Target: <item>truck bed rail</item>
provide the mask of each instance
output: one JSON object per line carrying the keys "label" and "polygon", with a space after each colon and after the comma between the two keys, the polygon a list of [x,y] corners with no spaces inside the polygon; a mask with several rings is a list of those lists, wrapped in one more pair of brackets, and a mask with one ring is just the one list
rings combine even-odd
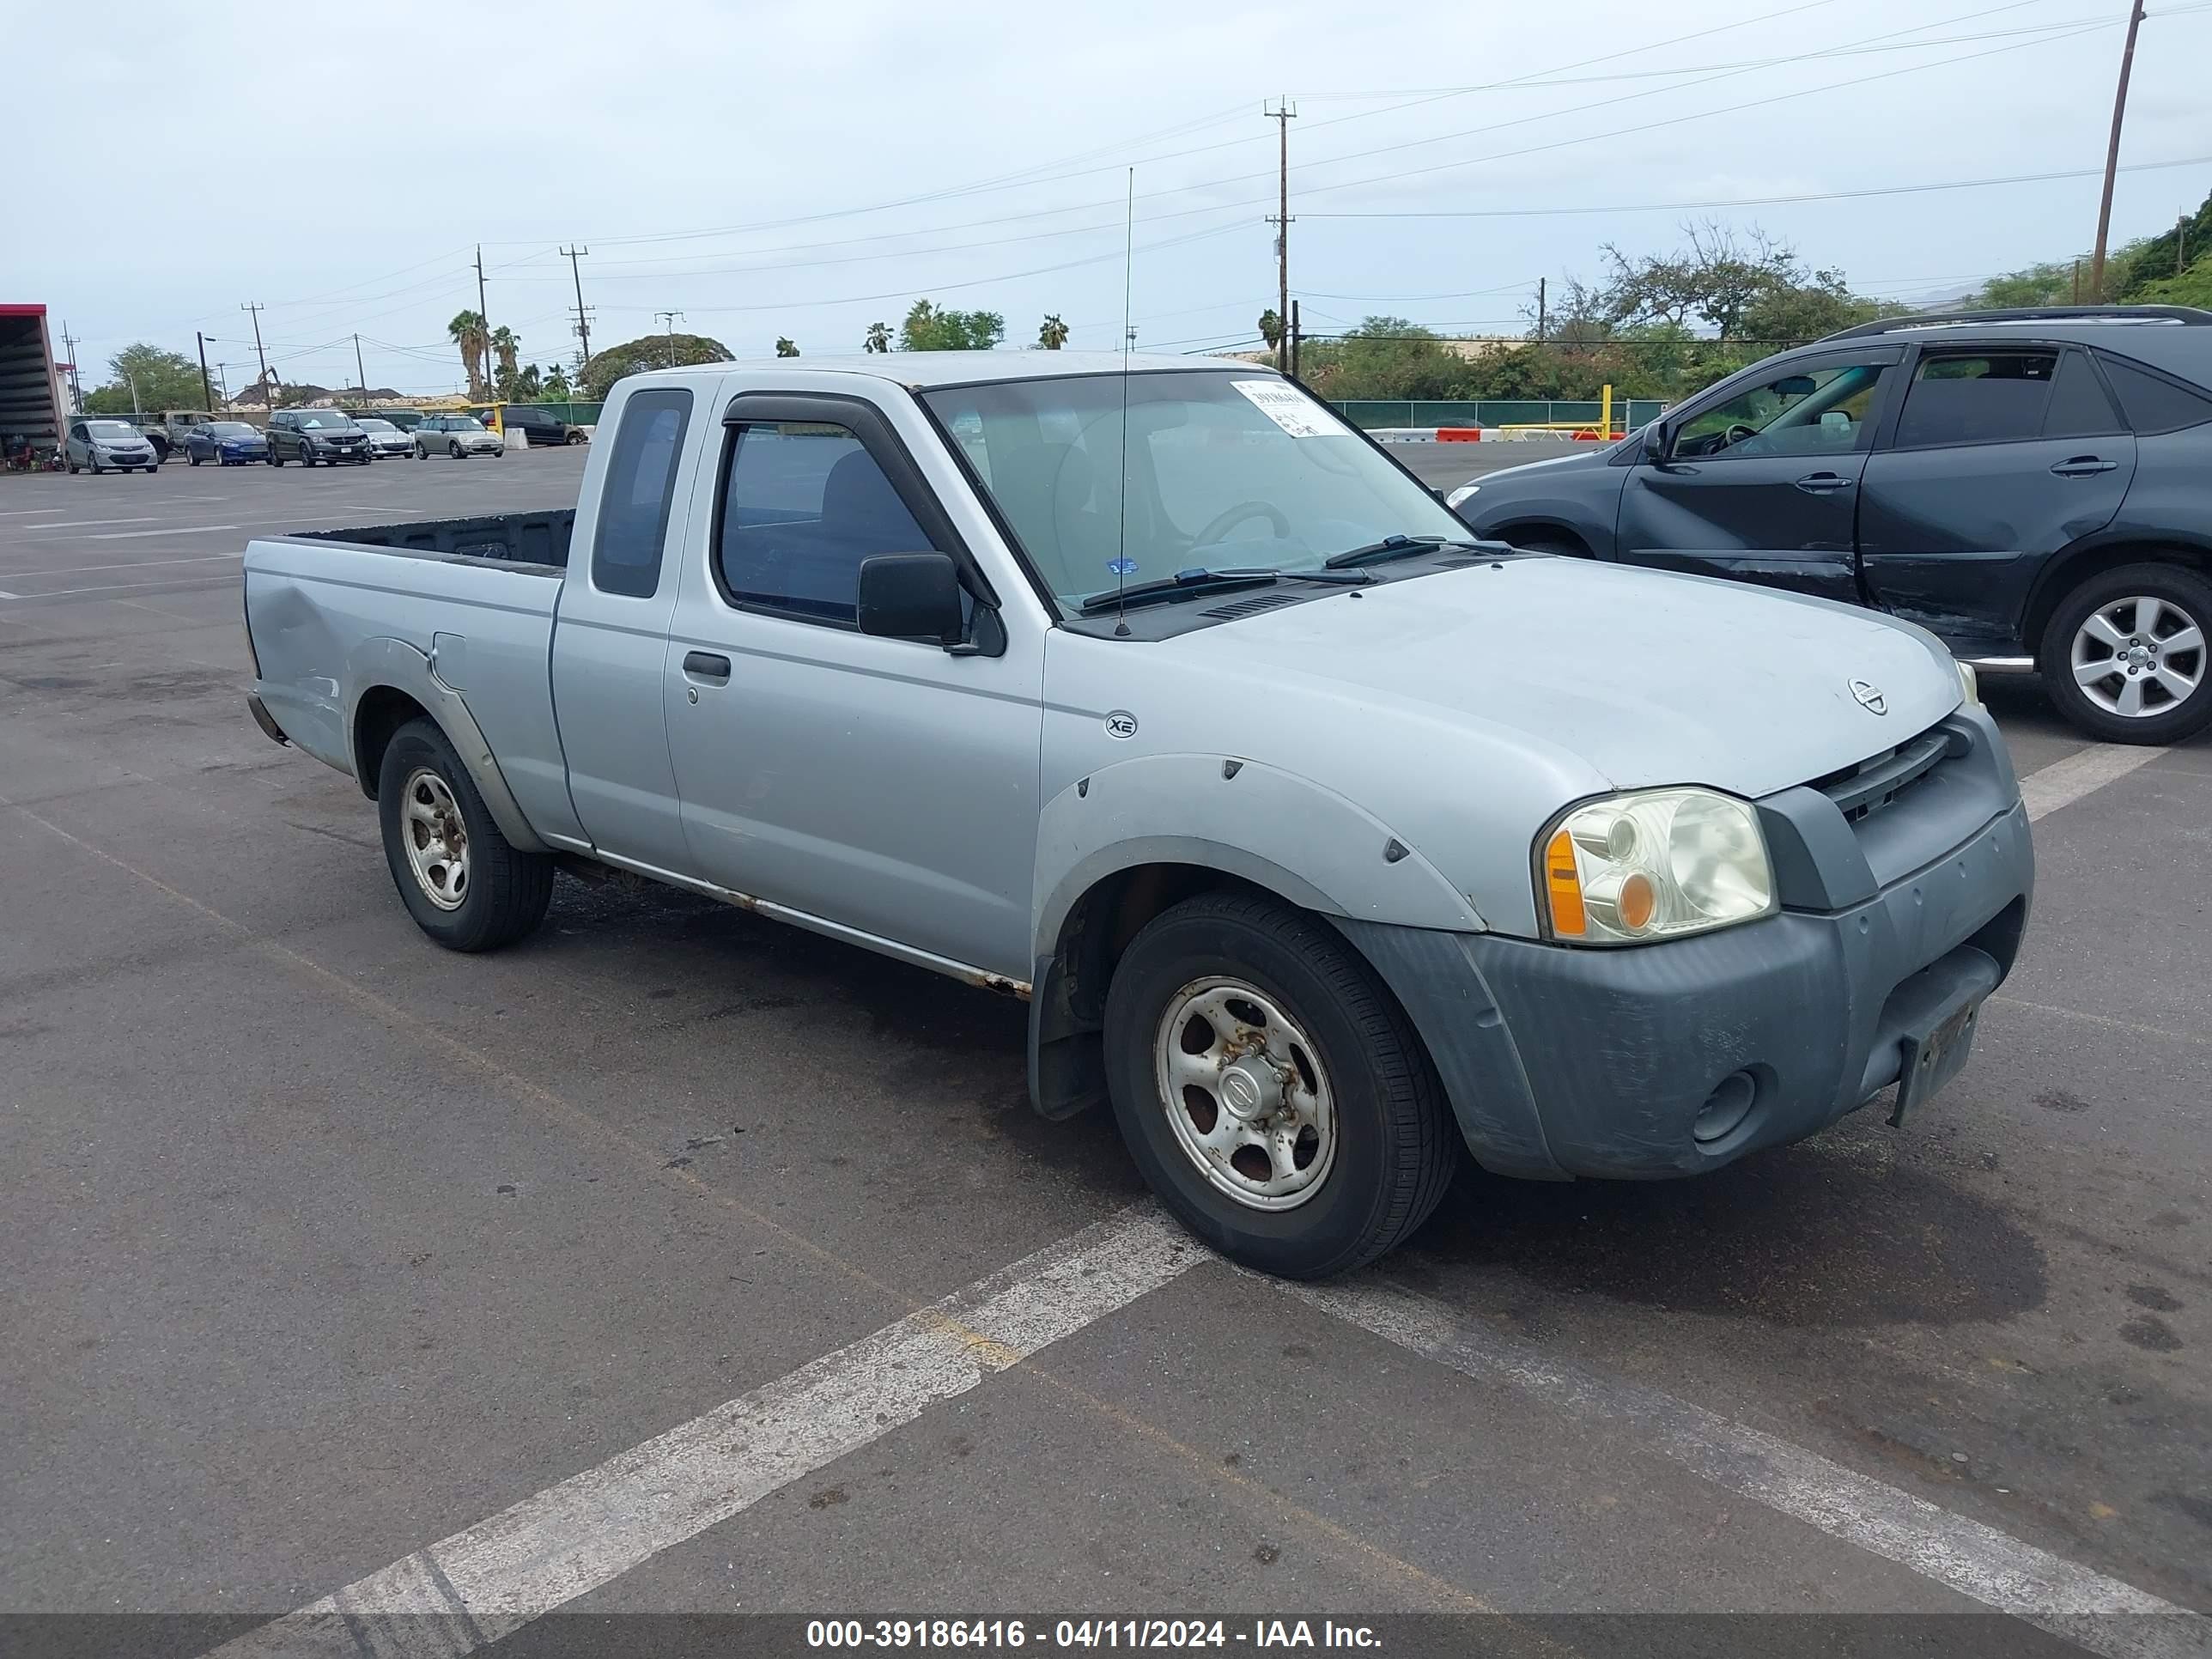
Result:
{"label": "truck bed rail", "polygon": [[294,532],[286,539],[331,542],[479,557],[566,568],[575,518],[575,508],[567,508],[368,526],[356,528]]}

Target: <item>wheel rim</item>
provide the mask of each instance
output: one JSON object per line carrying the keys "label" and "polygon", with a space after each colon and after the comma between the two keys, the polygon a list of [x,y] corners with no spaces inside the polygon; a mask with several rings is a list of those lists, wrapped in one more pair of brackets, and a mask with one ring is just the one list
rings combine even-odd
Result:
{"label": "wheel rim", "polygon": [[465,824],[459,806],[444,778],[428,768],[416,769],[406,781],[402,799],[402,828],[410,867],[424,895],[442,910],[459,909],[467,896],[469,860]]}
{"label": "wheel rim", "polygon": [[1338,1138],[1334,1097],[1316,1045],[1276,1000],[1242,980],[1212,975],[1188,984],[1169,1001],[1155,1035],[1155,1072],[1159,1097],[1178,1146],[1212,1187],[1248,1208],[1285,1211],[1305,1203],[1320,1190],[1333,1166]]}
{"label": "wheel rim", "polygon": [[2079,690],[2096,707],[2122,718],[2148,719],[2172,712],[2195,694],[2203,682],[2206,663],[2205,634],[2198,620],[2172,601],[2149,596],[2132,596],[2106,602],[2084,619],[2072,641],[2069,668]]}

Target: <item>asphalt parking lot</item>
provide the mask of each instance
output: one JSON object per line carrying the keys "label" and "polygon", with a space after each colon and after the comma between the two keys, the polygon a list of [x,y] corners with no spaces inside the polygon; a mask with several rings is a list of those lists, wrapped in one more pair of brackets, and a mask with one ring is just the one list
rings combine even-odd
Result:
{"label": "asphalt parking lot", "polygon": [[[356,787],[250,724],[237,552],[252,534],[570,502],[587,451],[492,460],[0,479],[0,1615],[76,1651],[405,1652],[641,1650],[616,1615],[716,1613],[819,1618],[1232,1615],[1231,1647],[1259,1617],[1475,1616],[1391,1627],[1393,1650],[1711,1651],[1709,1623],[1577,1614],[1885,1615],[1759,1626],[1766,1651],[1863,1650],[2203,1652],[2212,1598],[2212,740],[2161,753],[2093,745],[2057,722],[2031,684],[1989,686],[2036,815],[2040,885],[2027,948],[1958,1083],[1900,1130],[1863,1110],[1822,1137],[1686,1185],[1520,1185],[1469,1172],[1413,1246],[1354,1281],[1292,1290],[1208,1260],[1158,1221],[1106,1119],[1046,1125],[1025,1104],[1021,1006],[676,891],[558,885],[548,927],[497,957],[441,953],[407,921]],[[1480,444],[1407,458],[1433,483],[1534,456],[1537,447]],[[348,1616],[398,1604],[422,1621]]]}

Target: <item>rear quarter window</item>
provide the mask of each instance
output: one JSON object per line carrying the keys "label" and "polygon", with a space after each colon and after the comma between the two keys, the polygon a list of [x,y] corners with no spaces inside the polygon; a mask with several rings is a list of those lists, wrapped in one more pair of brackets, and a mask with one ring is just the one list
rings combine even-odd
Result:
{"label": "rear quarter window", "polygon": [[2139,434],[2154,435],[2212,422],[2212,393],[2190,387],[2121,358],[2100,354],[2106,374],[2131,428]]}
{"label": "rear quarter window", "polygon": [[665,532],[672,505],[674,478],[679,465],[694,400],[688,388],[659,388],[636,392],[625,405],[613,444],[600,499],[591,563],[591,580],[600,592],[643,598],[655,594],[661,578]]}

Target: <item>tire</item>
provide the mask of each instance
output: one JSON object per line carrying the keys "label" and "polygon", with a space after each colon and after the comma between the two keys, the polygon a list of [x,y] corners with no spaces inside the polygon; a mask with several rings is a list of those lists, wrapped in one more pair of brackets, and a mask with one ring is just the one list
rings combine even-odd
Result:
{"label": "tire", "polygon": [[[1448,1109],[1429,1059],[1401,1011],[1362,959],[1323,921],[1270,899],[1241,893],[1195,896],[1154,918],[1127,947],[1108,989],[1104,1028],[1109,1095],[1124,1140],[1147,1182],[1188,1229],[1220,1253],[1261,1272],[1313,1279],[1355,1268],[1389,1251],[1424,1221],[1439,1201],[1461,1162]],[[1271,1027],[1269,1073],[1301,1078],[1307,1108],[1328,1097],[1334,1111],[1304,1115],[1331,1121],[1333,1141],[1316,1133],[1307,1165],[1293,1169],[1254,1146],[1237,1146],[1220,1169],[1209,1171],[1175,1120],[1178,1113],[1191,1133],[1236,1127],[1226,1091],[1170,1099],[1160,1074],[1177,1047],[1203,1070],[1208,1054],[1190,1048],[1194,1031],[1230,1056],[1223,1017],[1176,1013],[1193,996],[1230,1004],[1227,1022],[1245,1036]],[[1229,1187],[1255,1184],[1249,1154],[1279,1182],[1309,1183],[1289,1194],[1237,1196]],[[1306,1152],[1309,1127],[1299,1127],[1291,1153]]]}
{"label": "tire", "polygon": [[566,447],[580,447],[585,441],[583,434],[576,432],[572,432],[566,434],[563,441]]}
{"label": "tire", "polygon": [[[497,827],[449,741],[434,722],[426,718],[409,722],[396,733],[386,750],[380,772],[379,810],[387,862],[402,901],[416,923],[434,941],[453,951],[473,952],[498,949],[528,935],[541,923],[549,904],[554,871],[551,856],[514,849]],[[461,879],[447,878],[446,902],[432,896],[431,876],[418,876],[409,847],[418,833],[429,836],[431,847],[443,844],[424,824],[409,818],[410,786],[416,804],[459,819]],[[453,863],[433,863],[429,869],[452,871]]]}
{"label": "tire", "polygon": [[188,465],[196,468],[203,463],[198,453],[187,450],[187,456]]}
{"label": "tire", "polygon": [[[2183,566],[2145,562],[2100,573],[2075,587],[2053,611],[2040,641],[2036,661],[2048,694],[2069,722],[2103,742],[2160,746],[2181,741],[2212,723],[2212,580]],[[2075,663],[2118,662],[2142,641],[2142,673],[2115,673],[2090,682],[2078,677]],[[2194,635],[2195,645],[2172,651],[2168,643]],[[2146,607],[2153,613],[2148,624],[2142,620]],[[2104,633],[2095,631],[2101,616]]]}
{"label": "tire", "polygon": [[103,470],[96,461],[88,460],[87,465],[92,476],[98,477],[102,475]]}
{"label": "tire", "polygon": [[312,468],[318,464],[311,452],[303,447],[298,459],[303,468]]}
{"label": "tire", "polygon": [[428,459],[428,452],[425,447],[419,443],[416,446],[413,457],[421,462]]}
{"label": "tire", "polygon": [[68,474],[76,475],[80,471],[79,465],[73,461],[66,463]]}
{"label": "tire", "polygon": [[465,458],[465,452],[458,441],[449,441],[448,451],[450,459],[459,460]]}

